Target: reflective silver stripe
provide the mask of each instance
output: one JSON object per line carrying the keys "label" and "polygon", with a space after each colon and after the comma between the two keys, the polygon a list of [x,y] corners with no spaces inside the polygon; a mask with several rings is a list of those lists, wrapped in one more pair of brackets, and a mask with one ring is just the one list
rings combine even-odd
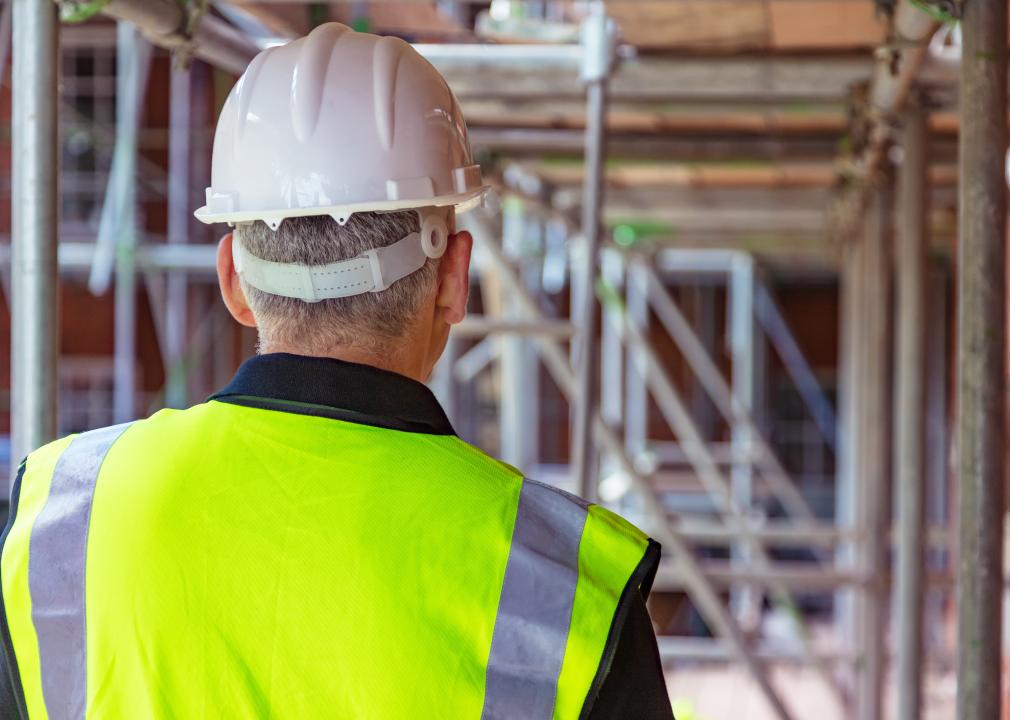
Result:
{"label": "reflective silver stripe", "polygon": [[588,505],[580,499],[539,483],[523,480],[487,667],[483,720],[542,720],[549,720],[553,714],[558,681],[568,636],[578,575],[579,546],[587,515]]}
{"label": "reflective silver stripe", "polygon": [[53,720],[84,718],[87,698],[86,672],[85,566],[88,531],[95,487],[101,465],[110,447],[130,424],[126,423],[85,433],[74,438],[57,461],[46,501],[32,528],[30,539],[28,577],[32,606],[32,617],[38,640],[43,696],[49,717]]}

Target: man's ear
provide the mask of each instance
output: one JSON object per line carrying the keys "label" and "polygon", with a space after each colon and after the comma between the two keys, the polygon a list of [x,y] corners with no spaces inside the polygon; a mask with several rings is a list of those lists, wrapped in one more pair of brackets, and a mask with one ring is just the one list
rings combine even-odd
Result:
{"label": "man's ear", "polygon": [[249,327],[256,327],[256,322],[240,283],[238,275],[235,269],[232,248],[233,234],[229,233],[221,239],[218,246],[216,268],[222,297],[227,308],[234,319],[242,325]]}
{"label": "man's ear", "polygon": [[469,232],[463,231],[449,236],[446,250],[440,261],[439,270],[439,285],[436,300],[436,306],[441,312],[442,319],[448,324],[457,324],[465,318],[469,291],[469,270],[473,241]]}

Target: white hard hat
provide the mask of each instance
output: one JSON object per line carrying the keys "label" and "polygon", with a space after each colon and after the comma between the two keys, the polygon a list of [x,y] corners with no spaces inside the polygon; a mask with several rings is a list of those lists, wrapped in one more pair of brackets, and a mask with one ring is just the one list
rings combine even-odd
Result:
{"label": "white hard hat", "polygon": [[381,291],[445,252],[450,207],[460,212],[479,205],[487,189],[471,153],[466,126],[456,99],[437,70],[402,39],[356,32],[338,22],[319,25],[306,37],[263,51],[253,60],[228,97],[218,121],[213,148],[211,187],[206,190],[206,205],[194,213],[201,222],[243,223],[261,220],[275,230],[285,218],[328,215],[342,225],[356,212],[418,209],[422,231],[356,259],[319,267],[265,261],[233,242],[237,271],[248,283],[268,293],[311,301]]}
{"label": "white hard hat", "polygon": [[211,187],[206,190],[206,205],[194,213],[203,223],[263,221],[275,229],[285,217],[329,215],[343,224],[353,212],[395,210],[432,206],[454,206],[458,212],[477,205],[487,189],[471,153],[466,126],[455,97],[437,70],[402,39],[357,32],[337,22],[317,26],[308,36],[261,52],[251,63],[230,94],[221,112],[214,140]]}

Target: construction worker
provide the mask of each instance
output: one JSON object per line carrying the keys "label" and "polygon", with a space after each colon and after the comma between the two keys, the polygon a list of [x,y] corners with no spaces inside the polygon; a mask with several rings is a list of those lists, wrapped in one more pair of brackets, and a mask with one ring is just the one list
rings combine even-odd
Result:
{"label": "construction worker", "polygon": [[20,465],[2,551],[2,633],[8,715],[35,718],[511,718],[672,718],[653,629],[645,606],[660,548],[635,527],[603,508],[531,480],[461,441],[424,382],[466,308],[471,237],[454,229],[455,214],[480,203],[486,188],[471,154],[460,108],[439,73],[402,40],[359,33],[333,22],[296,41],[259,53],[234,88],[221,113],[213,149],[212,184],[198,219],[235,226],[219,245],[217,267],[223,299],[236,321],[259,330],[260,354],[246,362],[229,385],[206,402],[184,411],[164,410],[148,419],[64,438],[35,451]]}

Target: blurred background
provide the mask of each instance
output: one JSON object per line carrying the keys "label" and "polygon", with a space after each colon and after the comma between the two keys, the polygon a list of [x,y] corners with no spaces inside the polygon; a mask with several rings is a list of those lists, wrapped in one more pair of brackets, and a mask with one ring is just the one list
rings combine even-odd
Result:
{"label": "blurred background", "polygon": [[[460,436],[533,476],[609,504],[664,544],[664,560],[650,604],[678,720],[949,718],[955,716],[957,465],[958,152],[963,3],[896,0],[548,0],[327,2],[238,0],[66,0],[59,2],[58,93],[59,318],[56,404],[22,411],[50,414],[60,436],[203,401],[256,351],[254,332],[234,324],[218,297],[214,247],[226,228],[202,226],[191,215],[205,200],[216,115],[241,71],[258,50],[293,39],[330,20],[408,40],[442,72],[462,105],[474,148],[495,196],[459,223],[476,236],[470,318],[457,328],[431,382]],[[27,350],[10,341],[11,127],[11,2],[5,2],[0,23],[0,463],[17,464],[28,440],[11,449],[10,357]],[[994,304],[965,310],[980,319],[1005,317],[1004,266],[982,267],[996,285]],[[1001,535],[972,551],[999,558]],[[1003,164],[1004,143],[984,149]]]}

